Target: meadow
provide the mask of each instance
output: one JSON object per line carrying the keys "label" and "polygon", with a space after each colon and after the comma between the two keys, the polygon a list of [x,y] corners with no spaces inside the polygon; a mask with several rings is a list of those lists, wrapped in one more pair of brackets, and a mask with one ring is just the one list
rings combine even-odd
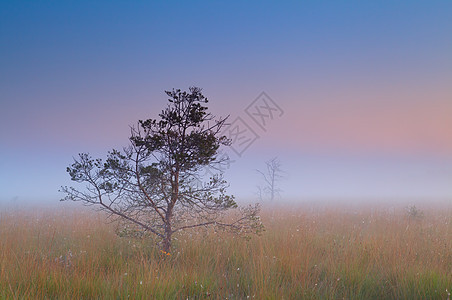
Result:
{"label": "meadow", "polygon": [[115,232],[115,224],[106,220],[103,214],[86,208],[72,207],[61,209],[5,209],[0,212],[0,299],[449,299],[452,288],[452,210],[450,206],[423,210],[424,216],[409,216],[403,208],[347,208],[327,206],[308,207],[300,205],[288,207],[264,207],[261,215],[266,229],[263,233],[248,240],[224,233],[188,231],[175,237],[173,252],[167,255],[156,248],[152,240],[120,237]]}

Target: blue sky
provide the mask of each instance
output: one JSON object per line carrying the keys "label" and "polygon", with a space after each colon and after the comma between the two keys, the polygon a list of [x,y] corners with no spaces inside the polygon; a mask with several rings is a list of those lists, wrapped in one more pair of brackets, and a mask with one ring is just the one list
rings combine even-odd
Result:
{"label": "blue sky", "polygon": [[166,104],[163,90],[200,86],[211,100],[210,107],[215,114],[241,118],[253,125],[244,110],[263,90],[284,110],[284,114],[272,122],[265,131],[255,128],[260,138],[227,170],[232,190],[238,197],[251,198],[260,179],[253,169],[264,167],[264,162],[274,156],[279,156],[289,176],[283,183],[285,197],[304,199],[312,197],[364,198],[452,198],[452,3],[448,1],[380,1],[376,2],[300,1],[189,1],[144,2],[136,1],[1,1],[0,7],[0,199],[54,200],[61,196],[57,191],[60,185],[71,184],[65,169],[78,152],[88,152],[102,157],[109,149],[127,144],[129,129],[138,119],[155,117]]}

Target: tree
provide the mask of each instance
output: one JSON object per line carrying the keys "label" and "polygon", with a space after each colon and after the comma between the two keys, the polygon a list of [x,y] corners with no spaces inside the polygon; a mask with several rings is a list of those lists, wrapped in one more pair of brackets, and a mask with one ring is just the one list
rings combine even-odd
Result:
{"label": "tree", "polygon": [[[225,136],[221,135],[227,118],[217,118],[208,112],[205,105],[208,101],[199,88],[191,87],[188,92],[179,90],[166,91],[169,103],[166,108],[159,114],[160,120],[154,119],[140,120],[137,127],[131,127],[130,145],[121,151],[113,150],[109,153],[106,160],[94,159],[88,154],[82,153],[67,170],[73,181],[86,184],[82,191],[72,187],[62,187],[61,191],[67,194],[63,200],[79,201],[89,205],[97,205],[100,209],[108,212],[110,217],[117,217],[128,224],[152,234],[157,237],[163,250],[169,253],[172,245],[172,237],[175,232],[190,228],[211,226],[241,234],[256,233],[263,229],[258,215],[259,205],[239,209],[233,196],[226,194],[227,183],[220,172],[216,172],[209,178],[203,178],[205,169],[218,170],[220,165],[227,162],[228,158],[217,154],[220,146],[228,146],[232,142]],[[224,222],[225,212],[234,208],[238,213],[232,222]]]}
{"label": "tree", "polygon": [[257,191],[258,196],[261,201],[263,200],[265,194],[269,196],[270,200],[273,201],[276,197],[280,195],[281,190],[278,186],[278,181],[284,178],[280,160],[276,156],[270,160],[266,162],[266,171],[255,170],[261,174],[264,180],[264,186],[258,186],[258,193]]}

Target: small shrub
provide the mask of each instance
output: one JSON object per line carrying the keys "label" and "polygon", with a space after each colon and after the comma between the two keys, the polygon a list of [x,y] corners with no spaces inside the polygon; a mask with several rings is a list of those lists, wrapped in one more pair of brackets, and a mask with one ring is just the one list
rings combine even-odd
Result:
{"label": "small shrub", "polygon": [[414,205],[413,205],[406,208],[406,214],[409,219],[418,220],[423,218],[424,217],[424,213]]}

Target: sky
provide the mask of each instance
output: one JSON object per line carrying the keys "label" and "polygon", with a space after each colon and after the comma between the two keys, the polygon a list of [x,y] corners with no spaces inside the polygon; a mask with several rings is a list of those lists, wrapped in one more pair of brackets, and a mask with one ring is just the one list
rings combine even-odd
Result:
{"label": "sky", "polygon": [[155,118],[166,105],[165,90],[198,86],[209,99],[209,109],[218,116],[230,115],[231,129],[246,129],[248,143],[224,150],[232,160],[225,174],[237,199],[254,199],[262,181],[256,169],[264,170],[266,161],[274,157],[280,158],[285,175],[279,184],[282,190],[281,199],[357,199],[362,202],[383,199],[452,200],[452,1],[142,1],[0,1],[0,203],[19,203],[26,201],[56,201],[64,196],[57,191],[63,185],[73,185],[65,169],[79,152],[88,152],[97,157],[104,157],[109,150],[127,145],[130,127],[140,119]]}

